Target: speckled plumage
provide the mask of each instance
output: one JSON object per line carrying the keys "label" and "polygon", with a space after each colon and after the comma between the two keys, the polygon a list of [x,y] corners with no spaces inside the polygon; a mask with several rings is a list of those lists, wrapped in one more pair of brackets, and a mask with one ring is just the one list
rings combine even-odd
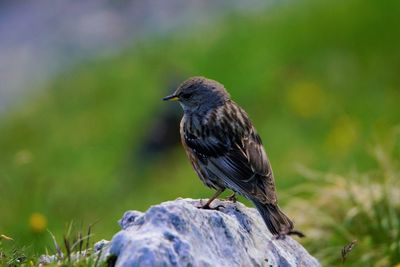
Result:
{"label": "speckled plumage", "polygon": [[167,100],[173,98],[178,100],[183,107],[184,113],[180,127],[180,132],[183,146],[196,172],[205,185],[218,190],[217,194],[227,188],[247,198],[253,202],[262,216],[267,226],[272,233],[277,235],[288,234],[293,230],[293,224],[288,217],[281,212],[278,207],[273,173],[271,168],[260,137],[251,122],[246,112],[232,100],[222,84],[203,77],[192,77],[181,84],[172,96],[165,98]]}

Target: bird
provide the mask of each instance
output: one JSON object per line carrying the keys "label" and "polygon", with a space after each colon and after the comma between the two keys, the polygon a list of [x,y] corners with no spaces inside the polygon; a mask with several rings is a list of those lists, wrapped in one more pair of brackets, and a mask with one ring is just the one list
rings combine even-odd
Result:
{"label": "bird", "polygon": [[202,208],[208,209],[214,199],[227,189],[239,194],[250,200],[255,206],[270,232],[275,236],[284,238],[285,235],[296,234],[293,222],[278,208],[274,175],[267,155],[263,146],[262,141],[245,110],[232,100],[229,93],[222,84],[214,80],[199,76],[195,76],[187,79],[177,87],[174,93],[163,98],[164,101],[178,101],[183,109],[183,115],[180,125],[180,132],[182,144],[195,171],[204,184],[217,191]]}

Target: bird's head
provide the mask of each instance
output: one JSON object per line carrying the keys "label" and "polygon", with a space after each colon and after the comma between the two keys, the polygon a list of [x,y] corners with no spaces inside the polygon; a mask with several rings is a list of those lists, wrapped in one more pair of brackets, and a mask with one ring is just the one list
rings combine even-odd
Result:
{"label": "bird's head", "polygon": [[224,104],[230,98],[229,93],[225,90],[224,86],[216,81],[202,77],[191,77],[182,83],[172,95],[163,98],[163,100],[175,100],[179,101],[185,112],[206,111],[216,108]]}

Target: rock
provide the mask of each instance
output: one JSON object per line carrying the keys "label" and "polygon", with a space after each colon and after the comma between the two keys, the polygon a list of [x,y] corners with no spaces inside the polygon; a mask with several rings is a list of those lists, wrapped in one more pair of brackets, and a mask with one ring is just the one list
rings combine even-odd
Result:
{"label": "rock", "polygon": [[275,239],[268,230],[257,211],[252,208],[248,208],[242,204],[217,200],[213,201],[213,206],[221,205],[218,210],[206,210],[197,208],[201,205],[200,200],[184,199],[178,199],[174,201],[165,202],[151,207],[147,212],[127,211],[119,222],[123,230],[117,233],[109,244],[105,243],[103,247],[103,260],[107,259],[111,265],[131,267],[136,266],[219,266],[277,266],[281,267],[290,266],[305,266],[309,267],[320,266],[317,260],[313,257],[296,241],[289,236],[282,240]]}
{"label": "rock", "polygon": [[93,249],[94,252],[96,253],[101,251],[102,249],[104,252],[104,248],[111,242],[106,240],[102,239],[104,240],[101,240],[94,244]]}

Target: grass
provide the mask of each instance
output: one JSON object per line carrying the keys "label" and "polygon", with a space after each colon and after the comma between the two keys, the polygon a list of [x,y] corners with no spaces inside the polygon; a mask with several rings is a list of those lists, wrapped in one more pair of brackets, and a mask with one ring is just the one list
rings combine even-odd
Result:
{"label": "grass", "polygon": [[13,244],[3,245],[2,240],[12,243],[13,239],[7,236],[2,235],[0,238],[0,266],[54,266],[95,266],[108,266],[108,262],[113,259],[102,259],[102,249],[100,246],[97,250],[93,245],[91,238],[93,237],[92,232],[93,225],[89,225],[85,234],[82,228],[77,229],[75,225],[71,222],[68,227],[64,235],[61,243],[57,241],[56,237],[49,230],[48,233],[52,241],[52,247],[46,248],[46,252],[40,256],[30,251],[24,247],[20,248]]}
{"label": "grass", "polygon": [[303,169],[302,173],[309,178],[309,182],[296,190],[298,192],[311,194],[308,199],[292,197],[288,208],[297,220],[297,226],[309,234],[305,244],[314,255],[321,259],[324,266],[337,266],[341,263],[340,250],[348,243],[353,249],[346,256],[346,266],[394,266],[400,263],[400,222],[399,218],[400,210],[400,167],[398,154],[394,150],[400,144],[400,131],[396,130],[394,137],[384,145],[380,144],[373,147],[370,152],[379,167],[362,173],[355,170],[345,175],[334,174],[330,173],[326,174]]}
{"label": "grass", "polygon": [[[274,8],[268,11],[246,16],[233,14],[212,27],[183,30],[186,34],[152,38],[111,58],[93,60],[57,77],[20,106],[0,120],[0,233],[12,236],[17,247],[29,246],[35,255],[40,254],[53,243],[46,230],[50,228],[58,240],[62,239],[65,222],[74,220],[85,224],[99,220],[93,240],[108,239],[118,230],[117,219],[128,209],[144,210],[153,204],[178,197],[205,198],[212,194],[196,177],[179,145],[173,147],[156,158],[148,159],[138,152],[155,119],[166,111],[166,104],[159,101],[181,80],[192,75],[202,75],[219,80],[226,85],[234,99],[247,110],[263,139],[274,169],[281,206],[291,205],[291,188],[309,187],[308,193],[301,194],[306,208],[314,201],[312,192],[318,184],[327,185],[323,178],[319,179],[311,186],[306,175],[297,172],[295,166],[299,165],[318,170],[322,173],[343,173],[356,168],[357,172],[349,177],[333,176],[339,182],[360,183],[360,175],[382,166],[365,152],[370,143],[382,143],[400,122],[400,78],[398,74],[400,55],[397,51],[400,44],[400,30],[396,23],[400,8],[399,2],[364,0],[316,1],[305,0]],[[350,220],[344,210],[339,210],[335,218],[338,228],[323,228],[327,235],[341,236],[334,243],[338,250],[320,253],[307,244],[324,263],[336,262],[341,249],[354,238],[341,232],[340,228]],[[359,243],[348,256],[348,263],[359,253],[379,252],[379,231],[364,230],[366,242],[355,236]],[[398,161],[400,148],[399,143],[393,143],[393,161]],[[374,177],[376,184],[384,184],[384,180]]]}
{"label": "grass", "polygon": [[12,238],[1,234],[0,239],[0,266],[14,266],[22,264],[27,261],[26,251],[26,247],[19,248],[7,246],[2,243],[10,243],[14,240]]}

